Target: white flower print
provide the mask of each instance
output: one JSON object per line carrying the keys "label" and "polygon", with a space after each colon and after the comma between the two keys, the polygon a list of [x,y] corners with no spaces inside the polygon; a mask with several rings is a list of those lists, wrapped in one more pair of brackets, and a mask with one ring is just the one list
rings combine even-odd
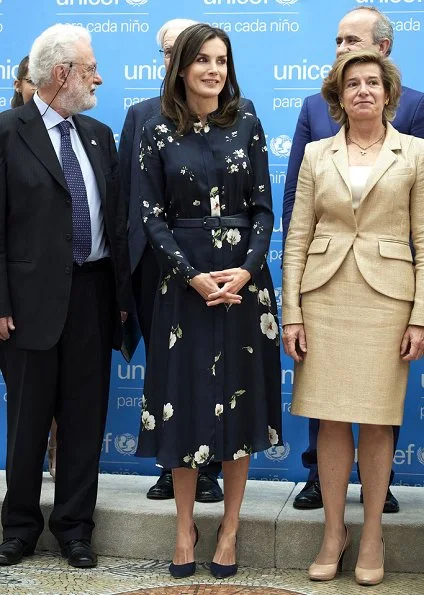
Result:
{"label": "white flower print", "polygon": [[214,358],[214,362],[211,368],[212,375],[216,376],[216,365],[219,360],[220,360],[222,352],[219,352]]}
{"label": "white flower print", "polygon": [[164,141],[160,140],[158,141],[157,142],[157,147],[159,151],[165,146],[165,145]]}
{"label": "white flower print", "polygon": [[165,133],[169,132],[169,130],[165,124],[155,125],[155,130],[161,133]]}
{"label": "white flower print", "polygon": [[211,217],[212,216],[221,216],[220,205],[219,191],[217,186],[211,188],[210,193]]}
{"label": "white flower print", "polygon": [[200,445],[199,450],[195,452],[194,457],[195,462],[199,465],[200,464],[204,463],[208,460],[209,456],[209,446],[205,445]]}
{"label": "white flower print", "polygon": [[266,145],[265,145],[261,147],[262,152],[268,152],[268,149]]}
{"label": "white flower print", "polygon": [[258,296],[258,300],[262,305],[266,306],[271,307],[271,300],[269,294],[269,292],[267,288],[263,289],[265,290],[259,290]]}
{"label": "white flower print", "polygon": [[155,217],[159,217],[159,216],[163,211],[164,209],[157,204],[155,207],[153,207],[152,211]]}
{"label": "white flower print", "polygon": [[276,430],[272,428],[268,425],[268,432],[270,443],[270,444],[274,446],[274,445],[278,444],[278,440],[279,440],[278,434]]}
{"label": "white flower print", "polygon": [[167,139],[169,143],[170,141],[170,143],[174,141],[173,137],[172,136],[168,136]]}
{"label": "white flower print", "polygon": [[239,170],[239,165],[237,164],[231,164],[228,169],[228,172],[231,173],[237,173]]}
{"label": "white flower print", "polygon": [[245,350],[250,354],[254,353],[253,352],[253,348],[250,346],[245,346],[241,348],[244,350]]}
{"label": "white flower print", "polygon": [[241,159],[245,157],[245,154],[243,149],[240,149],[233,151],[233,155],[234,154],[236,158],[240,158]]}
{"label": "white flower print", "polygon": [[250,454],[243,449],[239,449],[236,453],[233,454],[233,459],[236,460],[249,455]]}
{"label": "white flower print", "polygon": [[273,314],[269,312],[270,313],[265,313],[261,315],[260,321],[260,325],[262,333],[266,335],[270,339],[275,339],[278,335],[278,326],[276,322]]}
{"label": "white flower print", "polygon": [[253,136],[253,140],[258,141],[259,139],[259,135],[257,134]]}
{"label": "white flower print", "polygon": [[145,410],[147,405],[147,401],[144,395],[145,394],[143,394],[141,402],[142,406],[142,410]]}
{"label": "white flower print", "polygon": [[251,284],[248,286],[248,290],[253,293],[259,292],[258,291],[258,289],[256,285],[255,284]]}
{"label": "white flower print", "polygon": [[222,416],[223,410],[223,404],[216,404],[215,409],[215,416],[220,417],[221,414]]}
{"label": "white flower print", "polygon": [[171,349],[175,344],[177,340],[182,338],[183,334],[182,330],[178,324],[176,328],[172,327],[171,328],[169,339],[169,349]]}
{"label": "white flower print", "polygon": [[150,206],[149,203],[150,202],[144,201],[143,202],[143,206],[147,208]]}
{"label": "white flower print", "polygon": [[265,188],[265,186],[263,185],[259,185],[258,188],[259,192],[264,192]]}
{"label": "white flower print", "polygon": [[226,236],[226,239],[229,244],[233,246],[237,244],[241,241],[241,236],[240,231],[236,228],[232,228],[234,229],[229,229]]}
{"label": "white flower print", "polygon": [[174,412],[173,407],[171,403],[168,403],[164,405],[163,410],[163,421],[165,422],[169,420],[173,415]]}
{"label": "white flower print", "polygon": [[147,430],[153,430],[155,427],[155,420],[154,416],[149,413],[149,411],[143,411],[142,416],[142,423],[143,427]]}
{"label": "white flower print", "polygon": [[167,284],[170,279],[171,276],[170,275],[166,275],[163,279],[160,286],[160,290],[162,295],[166,294],[168,289],[168,285]]}
{"label": "white flower print", "polygon": [[194,205],[192,206],[200,206],[200,204],[201,204],[199,200],[194,200],[192,204]]}
{"label": "white flower print", "polygon": [[240,389],[236,391],[235,391],[229,400],[230,406],[231,409],[235,409],[235,408],[237,404],[237,397],[241,396],[246,393],[246,390],[244,389]]}

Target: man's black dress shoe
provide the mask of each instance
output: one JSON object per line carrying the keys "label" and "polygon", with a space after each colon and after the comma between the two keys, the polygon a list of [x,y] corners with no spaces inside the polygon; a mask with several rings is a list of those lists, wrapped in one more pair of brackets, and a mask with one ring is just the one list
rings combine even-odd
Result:
{"label": "man's black dress shoe", "polygon": [[68,559],[68,563],[72,566],[78,568],[91,568],[97,566],[97,556],[93,551],[90,542],[87,540],[71,540],[65,544],[61,544],[61,552],[63,557]]}
{"label": "man's black dress shoe", "polygon": [[171,472],[167,472],[162,474],[158,479],[155,485],[152,486],[147,493],[147,498],[152,499],[170,499],[174,498],[173,481]]}
{"label": "man's black dress shoe", "polygon": [[321,492],[320,483],[317,479],[306,483],[304,487],[295,498],[293,503],[293,507],[297,509],[313,509],[322,508],[323,504]]}
{"label": "man's black dress shoe", "polygon": [[0,565],[12,565],[17,564],[21,561],[23,556],[31,556],[34,552],[34,547],[27,544],[19,538],[6,538],[0,546]]}
{"label": "man's black dress shoe", "polygon": [[202,473],[199,473],[197,483],[195,500],[198,502],[205,503],[218,502],[222,501],[224,497],[221,488],[218,483],[216,476]]}
{"label": "man's black dress shoe", "polygon": [[[399,502],[391,492],[390,488],[388,488],[386,496],[386,499],[384,504],[383,513],[395,513],[399,512]],[[360,498],[360,502],[363,503],[363,495],[362,488],[361,486]]]}

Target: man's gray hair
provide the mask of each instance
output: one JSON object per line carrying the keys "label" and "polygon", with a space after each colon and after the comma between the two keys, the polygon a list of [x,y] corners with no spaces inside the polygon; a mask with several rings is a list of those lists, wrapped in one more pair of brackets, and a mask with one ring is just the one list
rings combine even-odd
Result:
{"label": "man's gray hair", "polygon": [[189,19],[176,18],[165,22],[159,30],[156,36],[156,40],[158,45],[163,49],[163,44],[164,38],[166,34],[169,30],[173,28],[180,29],[182,31],[190,26],[198,23],[199,22]]}
{"label": "man's gray hair", "polygon": [[68,24],[55,24],[44,31],[35,40],[32,46],[29,56],[29,76],[36,86],[40,88],[52,81],[52,71],[55,65],[73,61],[77,58],[75,48],[75,44],[80,41],[91,43],[91,36],[87,30],[80,26]]}
{"label": "man's gray hair", "polygon": [[360,6],[354,8],[346,14],[359,10],[367,10],[373,12],[377,15],[377,19],[374,26],[373,33],[373,40],[374,44],[378,44],[385,39],[388,39],[390,43],[387,51],[385,56],[389,56],[392,50],[393,45],[394,35],[393,27],[389,18],[382,13],[378,8],[370,6]]}

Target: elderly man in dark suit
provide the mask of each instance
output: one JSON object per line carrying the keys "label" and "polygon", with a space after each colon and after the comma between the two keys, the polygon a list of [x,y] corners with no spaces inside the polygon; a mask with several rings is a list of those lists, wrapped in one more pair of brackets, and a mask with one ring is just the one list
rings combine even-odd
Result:
{"label": "elderly man in dark suit", "polygon": [[49,429],[53,415],[58,423],[57,469],[54,506],[49,521],[50,529],[59,542],[62,553],[73,567],[96,566],[96,557],[91,546],[94,510],[97,496],[98,468],[107,410],[112,346],[119,349],[121,341],[121,319],[125,318],[131,299],[131,291],[126,226],[127,222],[126,202],[119,197],[118,160],[112,132],[107,126],[92,118],[78,114],[96,105],[95,93],[102,80],[98,73],[89,35],[83,27],[57,24],[42,33],[34,42],[30,56],[30,73],[39,90],[33,99],[22,107],[0,114],[0,337],[4,344],[8,385],[7,422],[7,491],[2,510],[3,542],[0,546],[0,565],[19,563],[23,556],[32,554],[44,526],[39,503],[43,462]]}
{"label": "elderly man in dark suit", "polygon": [[[306,144],[310,142],[330,137],[336,134],[341,127],[329,117],[327,104],[319,93],[305,99],[298,119],[289,161],[284,195],[283,212],[283,248],[285,242],[294,204],[298,175]],[[389,19],[376,8],[362,6],[349,11],[340,22],[336,39],[336,56],[358,49],[373,49],[386,56],[390,55],[393,44],[393,29]],[[319,420],[311,419],[309,423],[309,446],[302,456],[303,465],[309,469],[308,482],[296,497],[293,504],[295,508],[304,509],[318,508],[323,507],[317,463],[317,439],[319,428]],[[396,117],[392,124],[400,132],[424,138],[424,93],[403,86],[402,95]],[[388,513],[399,512],[399,504],[389,487],[383,512]],[[395,451],[399,435],[399,427],[393,427]],[[392,471],[390,485],[393,481],[394,472]]]}

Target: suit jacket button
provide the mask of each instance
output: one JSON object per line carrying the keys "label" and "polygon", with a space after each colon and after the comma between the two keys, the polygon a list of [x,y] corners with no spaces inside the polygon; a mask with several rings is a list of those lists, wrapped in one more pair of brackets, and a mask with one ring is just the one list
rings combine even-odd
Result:
{"label": "suit jacket button", "polygon": [[68,241],[70,241],[72,238],[72,234],[68,233],[65,235],[65,239]]}
{"label": "suit jacket button", "polygon": [[65,268],[65,272],[66,274],[70,274],[72,269],[70,266],[66,266]]}

